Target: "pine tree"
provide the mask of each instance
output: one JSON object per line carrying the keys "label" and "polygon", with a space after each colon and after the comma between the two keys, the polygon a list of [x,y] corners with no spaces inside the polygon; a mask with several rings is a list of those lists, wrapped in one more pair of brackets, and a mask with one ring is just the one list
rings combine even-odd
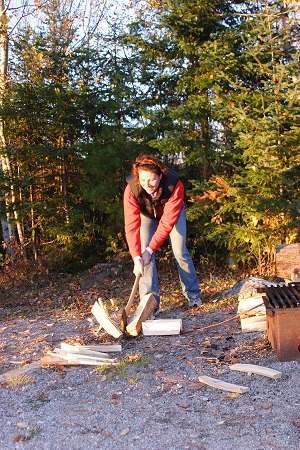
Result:
{"label": "pine tree", "polygon": [[300,118],[299,99],[299,46],[297,35],[297,26],[289,8],[283,8],[282,3],[273,3],[270,7],[264,5],[255,15],[250,14],[240,28],[237,37],[226,41],[226,45],[215,50],[213,54],[216,61],[213,108],[218,121],[221,125],[219,147],[231,169],[225,174],[211,179],[210,189],[206,185],[206,192],[195,201],[195,209],[201,216],[201,208],[212,200],[215,204],[211,212],[211,221],[208,225],[210,239],[225,245],[238,260],[254,260],[259,270],[274,270],[274,252],[276,244],[293,242],[299,239],[299,135]]}

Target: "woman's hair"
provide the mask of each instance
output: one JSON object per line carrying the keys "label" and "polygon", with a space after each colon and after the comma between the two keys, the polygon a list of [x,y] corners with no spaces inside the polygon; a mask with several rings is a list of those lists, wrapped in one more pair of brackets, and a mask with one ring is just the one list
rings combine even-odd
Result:
{"label": "woman's hair", "polygon": [[132,172],[135,177],[136,183],[140,184],[139,183],[139,170],[143,170],[156,173],[157,175],[166,174],[167,170],[167,169],[161,161],[161,160],[153,155],[141,155],[137,157],[135,162],[132,167]]}

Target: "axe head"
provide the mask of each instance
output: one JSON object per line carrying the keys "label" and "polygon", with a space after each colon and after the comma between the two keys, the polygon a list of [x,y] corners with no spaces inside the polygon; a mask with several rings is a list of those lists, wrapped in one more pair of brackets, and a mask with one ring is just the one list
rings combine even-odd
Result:
{"label": "axe head", "polygon": [[126,313],[125,308],[122,308],[118,313],[118,317],[120,325],[120,330],[121,328],[122,333],[125,333],[127,325],[127,317]]}

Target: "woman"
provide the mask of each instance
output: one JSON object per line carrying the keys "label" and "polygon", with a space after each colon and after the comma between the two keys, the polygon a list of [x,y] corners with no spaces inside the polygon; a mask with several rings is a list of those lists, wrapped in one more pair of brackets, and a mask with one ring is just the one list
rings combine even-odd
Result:
{"label": "woman", "polygon": [[183,293],[187,299],[191,308],[201,305],[200,290],[196,270],[186,246],[186,220],[184,204],[184,188],[178,173],[164,166],[158,158],[152,155],[143,155],[138,157],[132,167],[132,173],[127,179],[128,184],[125,189],[124,200],[125,233],[130,253],[134,262],[134,275],[142,274],[139,284],[140,298],[149,293],[153,293],[157,302],[157,310],[159,309],[160,299],[158,279],[155,258],[155,253],[168,236],[176,262]]}

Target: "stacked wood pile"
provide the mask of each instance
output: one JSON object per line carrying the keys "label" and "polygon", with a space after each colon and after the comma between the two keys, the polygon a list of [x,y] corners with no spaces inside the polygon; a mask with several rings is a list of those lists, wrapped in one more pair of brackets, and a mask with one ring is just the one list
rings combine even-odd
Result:
{"label": "stacked wood pile", "polygon": [[[250,277],[249,279],[250,283],[248,287],[246,282],[240,291],[238,299],[239,303],[238,308],[238,312],[240,316],[242,332],[261,331],[267,330],[266,312],[263,300],[263,294],[259,293],[261,287],[273,285],[278,285],[278,283],[273,283],[266,280]],[[276,276],[283,278],[285,283],[294,282],[300,282],[300,243],[293,244],[284,244],[276,246]]]}
{"label": "stacked wood pile", "polygon": [[251,277],[245,280],[239,292],[238,299],[238,313],[240,317],[242,332],[265,331],[267,330],[266,310],[263,299],[264,293],[263,293],[265,286],[278,285],[278,283],[271,282],[262,278]]}
{"label": "stacked wood pile", "polygon": [[118,352],[122,350],[121,345],[104,344],[95,346],[72,345],[64,343],[61,343],[61,348],[56,348],[52,351],[48,351],[46,355],[42,359],[42,367],[48,367],[58,365],[64,366],[65,365],[93,365],[97,366],[106,365],[116,365],[116,360],[108,353],[113,352]]}
{"label": "stacked wood pile", "polygon": [[239,301],[238,308],[238,312],[240,316],[240,320],[241,324],[242,332],[265,331],[267,330],[266,311],[263,300],[263,294],[256,294],[252,297],[244,298]]}

